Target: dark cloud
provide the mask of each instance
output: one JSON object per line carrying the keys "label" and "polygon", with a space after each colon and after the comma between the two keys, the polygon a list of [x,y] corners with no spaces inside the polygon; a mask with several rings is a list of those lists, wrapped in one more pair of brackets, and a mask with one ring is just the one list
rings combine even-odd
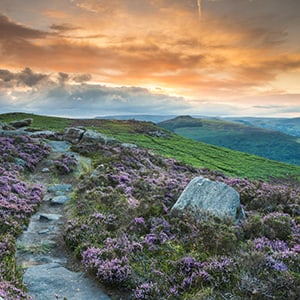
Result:
{"label": "dark cloud", "polygon": [[13,82],[17,85],[23,85],[27,86],[32,87],[36,85],[44,79],[48,78],[48,75],[40,73],[37,73],[33,72],[30,68],[26,68],[19,72],[15,73],[11,72],[8,70],[1,69],[0,72],[0,82],[1,84],[1,80],[5,83],[9,83],[13,84]]}
{"label": "dark cloud", "polygon": [[91,74],[79,74],[81,75],[77,75],[73,77],[73,80],[78,83],[83,83],[91,80],[92,78]]}
{"label": "dark cloud", "polygon": [[7,82],[12,81],[15,77],[15,75],[11,72],[7,70],[1,69],[0,70],[0,79],[5,82]]}
{"label": "dark cloud", "polygon": [[40,82],[42,80],[48,77],[48,75],[43,74],[39,73],[35,73],[29,68],[25,68],[24,70],[20,72],[17,76],[19,81],[30,87],[34,86]]}
{"label": "dark cloud", "polygon": [[50,27],[50,29],[57,31],[63,32],[67,31],[78,30],[76,29],[81,29],[81,27],[75,26],[71,24],[65,23],[61,23],[63,24],[52,24]]}
{"label": "dark cloud", "polygon": [[3,39],[9,39],[7,40],[16,39],[35,39],[44,38],[48,33],[40,30],[32,29],[23,25],[16,23],[9,19],[7,16],[0,14],[0,40]]}
{"label": "dark cloud", "polygon": [[19,92],[14,88],[7,94],[4,93],[0,94],[0,99],[1,107],[7,111],[25,111],[46,114],[79,117],[92,117],[97,115],[121,113],[142,113],[163,114],[167,112],[173,113],[176,111],[185,111],[191,108],[187,101],[183,98],[179,97],[174,97],[161,94],[153,94],[147,89],[136,87],[110,87],[102,85],[73,85],[66,83],[62,86],[58,81],[54,85],[52,80],[52,87],[47,84],[42,88],[24,92]]}
{"label": "dark cloud", "polygon": [[69,74],[61,72],[59,72],[58,75],[58,80],[60,84],[61,85],[65,84],[69,79]]}

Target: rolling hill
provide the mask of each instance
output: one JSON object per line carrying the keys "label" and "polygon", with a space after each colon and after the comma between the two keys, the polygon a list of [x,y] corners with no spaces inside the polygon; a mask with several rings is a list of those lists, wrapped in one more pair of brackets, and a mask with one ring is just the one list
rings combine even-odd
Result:
{"label": "rolling hill", "polygon": [[218,146],[253,154],[270,159],[293,164],[300,165],[300,142],[299,138],[276,131],[254,127],[243,124],[214,119],[203,119],[193,118],[189,116],[180,116],[173,119],[157,123],[160,127],[164,128],[184,137]]}
{"label": "rolling hill", "polygon": [[243,124],[251,126],[279,131],[290,135],[300,137],[300,118],[261,118],[247,117],[244,117],[240,118],[224,118],[224,120],[237,122]]}
{"label": "rolling hill", "polygon": [[180,161],[195,167],[207,168],[212,170],[216,170],[233,177],[246,177],[250,179],[267,179],[271,177],[281,177],[292,176],[300,178],[300,167],[294,165],[277,162],[257,156],[240,152],[195,141],[181,136],[161,128],[152,123],[135,121],[131,120],[125,121],[116,120],[78,119],[72,119],[53,117],[48,117],[36,115],[20,113],[0,114],[0,122],[9,122],[13,120],[18,120],[26,118],[33,118],[32,130],[37,129],[41,129],[61,131],[68,126],[84,126],[114,137],[119,140],[126,143],[133,143],[137,145],[151,150],[155,153]]}

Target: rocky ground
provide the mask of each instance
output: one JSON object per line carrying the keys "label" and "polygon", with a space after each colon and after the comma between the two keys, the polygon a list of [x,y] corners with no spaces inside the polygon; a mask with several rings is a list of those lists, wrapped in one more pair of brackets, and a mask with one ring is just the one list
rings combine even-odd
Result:
{"label": "rocky ground", "polygon": [[62,237],[63,226],[65,218],[65,211],[64,206],[69,201],[73,188],[76,183],[76,176],[72,175],[59,175],[55,178],[56,184],[53,184],[53,176],[49,171],[49,164],[58,156],[62,154],[69,154],[75,156],[78,160],[80,157],[74,153],[70,153],[70,143],[63,141],[50,141],[49,144],[52,149],[50,156],[40,164],[34,173],[30,175],[29,181],[38,183],[43,185],[45,192],[43,202],[38,212],[32,216],[29,226],[18,240],[17,262],[20,267],[24,269],[24,282],[27,286],[30,294],[34,300],[66,299],[79,300],[85,299],[96,300],[105,300],[110,298],[97,283],[82,272],[79,265],[66,249]]}

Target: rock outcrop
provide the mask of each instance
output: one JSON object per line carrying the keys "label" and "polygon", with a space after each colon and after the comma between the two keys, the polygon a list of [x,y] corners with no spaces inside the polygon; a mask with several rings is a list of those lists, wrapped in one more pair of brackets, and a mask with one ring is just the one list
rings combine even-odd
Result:
{"label": "rock outcrop", "polygon": [[10,122],[11,123],[9,124],[15,128],[20,128],[30,126],[32,124],[33,120],[32,118],[28,118],[28,119],[19,120]]}
{"label": "rock outcrop", "polygon": [[107,136],[101,133],[97,132],[93,130],[87,129],[80,127],[68,127],[70,128],[65,128],[64,132],[63,139],[64,140],[68,141],[73,144],[84,143],[97,142],[110,145],[117,144],[118,142],[116,139],[107,137]]}
{"label": "rock outcrop", "polygon": [[102,134],[92,130],[86,130],[83,135],[81,141],[82,142],[99,142],[105,144],[109,144],[111,145],[117,143],[116,139],[107,137],[106,135]]}
{"label": "rock outcrop", "polygon": [[172,213],[177,213],[192,212],[196,215],[206,214],[210,214],[223,219],[228,218],[236,222],[240,219],[241,208],[240,205],[240,198],[238,192],[231,187],[221,182],[215,182],[203,177],[195,177],[188,185],[172,208]]}
{"label": "rock outcrop", "polygon": [[79,143],[80,142],[82,138],[84,133],[85,133],[85,129],[77,127],[68,127],[70,128],[65,128],[64,133],[63,140],[65,140],[72,143],[73,144]]}

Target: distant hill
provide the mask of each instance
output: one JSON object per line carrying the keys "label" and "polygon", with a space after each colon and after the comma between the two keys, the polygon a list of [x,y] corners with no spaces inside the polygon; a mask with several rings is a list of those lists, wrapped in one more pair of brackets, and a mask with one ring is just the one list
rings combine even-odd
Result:
{"label": "distant hill", "polygon": [[[239,123],[250,126],[278,131],[285,133],[289,135],[300,137],[300,118],[273,118],[241,117],[212,117],[200,115],[190,115],[194,118],[198,118],[210,120],[222,120],[226,121]],[[97,116],[96,119],[134,120],[141,121],[151,122],[155,123],[159,123],[176,117],[176,115],[148,115],[144,114],[140,115],[138,114],[136,115],[119,115],[101,116]]]}
{"label": "distant hill", "polygon": [[180,116],[157,124],[161,127],[170,130],[184,137],[218,146],[253,154],[278,161],[300,165],[300,139],[296,137],[282,133],[282,132],[254,127],[239,123],[213,119],[197,119],[190,116]]}
{"label": "distant hill", "polygon": [[223,118],[223,120],[232,121],[240,123],[251,126],[274,130],[283,132],[284,133],[295,136],[300,137],[300,118],[261,118],[247,117],[244,117],[240,118]]}
{"label": "distant hill", "polygon": [[119,115],[101,116],[97,116],[96,119],[101,119],[120,120],[130,120],[143,121],[157,123],[176,117],[176,115],[142,115],[138,114],[136,115]]}

